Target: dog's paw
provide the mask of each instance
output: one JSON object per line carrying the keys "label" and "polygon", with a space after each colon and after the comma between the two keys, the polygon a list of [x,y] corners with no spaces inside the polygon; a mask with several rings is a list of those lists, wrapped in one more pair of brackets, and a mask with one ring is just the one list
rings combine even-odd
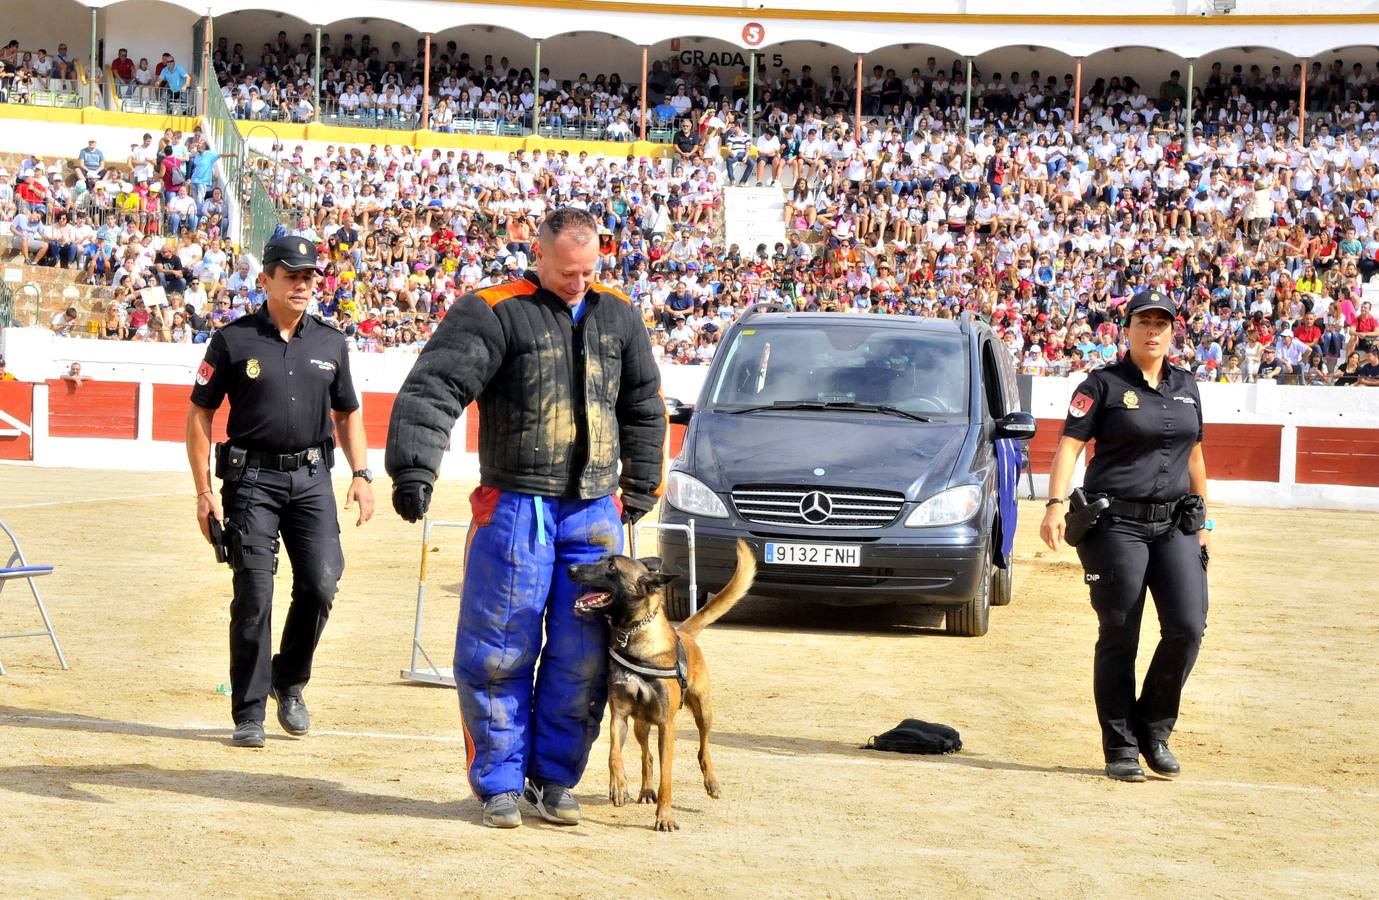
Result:
{"label": "dog's paw", "polygon": [[716,799],[720,798],[721,792],[718,784],[715,779],[706,779],[704,784],[706,791],[711,798]]}
{"label": "dog's paw", "polygon": [[678,824],[668,815],[658,815],[656,821],[656,831],[669,832],[678,830]]}
{"label": "dog's paw", "polygon": [[630,795],[625,786],[612,786],[609,790],[609,798],[614,806],[621,806],[629,801]]}
{"label": "dog's paw", "polygon": [[639,796],[638,801],[639,804],[649,804],[657,802],[657,795],[655,790],[651,789],[642,789]]}

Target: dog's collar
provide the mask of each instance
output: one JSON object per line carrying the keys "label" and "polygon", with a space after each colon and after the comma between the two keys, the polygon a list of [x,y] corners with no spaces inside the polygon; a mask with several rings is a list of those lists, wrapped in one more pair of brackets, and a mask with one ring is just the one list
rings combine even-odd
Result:
{"label": "dog's collar", "polygon": [[660,609],[653,609],[642,619],[625,631],[619,630],[619,636],[615,638],[618,647],[624,649],[628,646],[631,636],[653,621]]}

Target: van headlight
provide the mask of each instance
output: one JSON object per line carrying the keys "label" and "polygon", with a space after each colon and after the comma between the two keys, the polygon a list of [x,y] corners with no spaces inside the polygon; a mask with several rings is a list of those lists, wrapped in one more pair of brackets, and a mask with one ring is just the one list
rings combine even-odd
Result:
{"label": "van headlight", "polygon": [[923,527],[953,525],[966,521],[976,514],[980,507],[981,489],[979,485],[962,485],[941,492],[931,497],[915,508],[905,521],[906,527]]}
{"label": "van headlight", "polygon": [[726,507],[720,498],[702,482],[681,471],[671,471],[667,481],[666,499],[672,506],[688,514],[725,519],[728,515]]}

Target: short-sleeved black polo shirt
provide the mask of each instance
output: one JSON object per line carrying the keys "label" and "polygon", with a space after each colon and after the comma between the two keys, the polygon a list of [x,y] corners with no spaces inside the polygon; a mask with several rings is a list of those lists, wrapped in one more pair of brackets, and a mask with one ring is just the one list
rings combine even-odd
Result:
{"label": "short-sleeved black polo shirt", "polygon": [[235,446],[268,452],[293,453],[325,442],[332,434],[331,411],[350,412],[359,407],[350,372],[346,341],[339,331],[311,315],[305,315],[291,341],[284,341],[268,314],[266,306],[227,325],[212,336],[190,397],[194,405],[217,410],[227,396],[231,402],[226,434]]}
{"label": "short-sleeved black polo shirt", "polygon": [[1202,415],[1198,387],[1190,372],[1168,364],[1157,389],[1149,387],[1138,367],[1127,359],[1090,374],[1075,390],[1062,434],[1086,441],[1096,439],[1095,450],[1084,480],[1084,489],[1091,493],[1104,493],[1129,502],[1163,502],[1178,499],[1189,492],[1188,460],[1193,447],[1203,439]]}

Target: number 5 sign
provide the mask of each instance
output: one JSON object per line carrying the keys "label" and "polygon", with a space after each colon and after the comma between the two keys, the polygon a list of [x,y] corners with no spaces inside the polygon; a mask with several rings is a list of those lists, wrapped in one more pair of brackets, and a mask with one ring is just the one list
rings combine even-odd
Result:
{"label": "number 5 sign", "polygon": [[749,22],[743,26],[742,33],[742,39],[749,47],[756,47],[761,45],[764,41],[765,33],[763,25],[757,22]]}

